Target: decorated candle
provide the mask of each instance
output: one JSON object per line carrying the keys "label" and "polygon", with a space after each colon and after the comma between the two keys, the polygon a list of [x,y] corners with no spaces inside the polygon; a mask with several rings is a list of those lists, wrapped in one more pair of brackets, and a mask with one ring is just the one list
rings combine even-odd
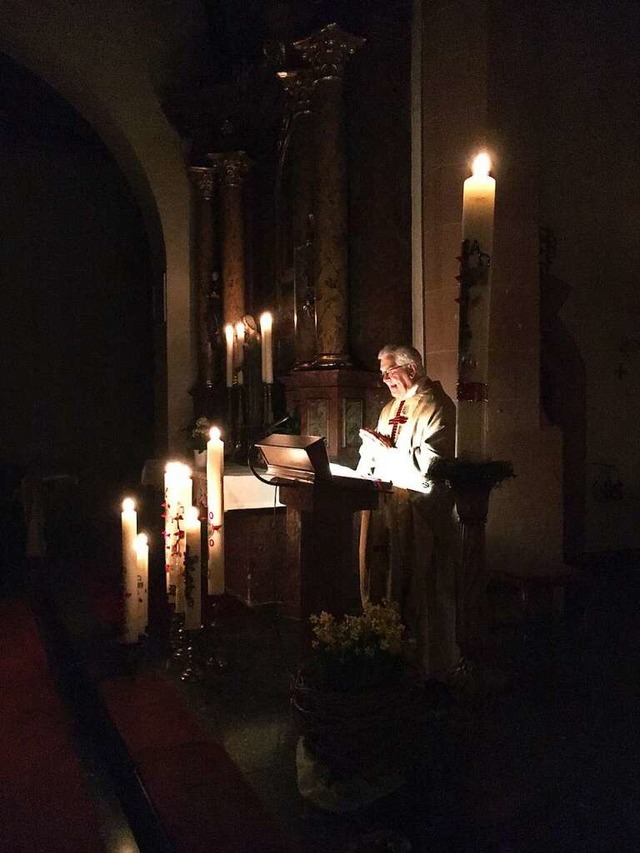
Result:
{"label": "decorated candle", "polygon": [[491,163],[487,154],[483,152],[476,157],[473,163],[473,175],[464,181],[463,192],[461,268],[459,303],[459,324],[456,455],[471,461],[479,461],[487,456],[487,435],[488,363],[491,257],[493,246],[494,214],[496,182],[489,174]]}
{"label": "decorated candle", "polygon": [[219,428],[213,426],[210,431],[210,438],[207,444],[207,509],[208,577],[208,595],[222,595],[225,590],[224,537],[223,525],[224,521],[223,479],[224,475],[224,446]]}
{"label": "decorated candle", "polygon": [[137,568],[134,544],[137,533],[137,513],[135,509],[135,502],[130,498],[125,498],[122,503],[121,521],[122,533],[122,587],[124,600],[123,617],[123,627],[121,635],[122,643],[132,643],[137,642],[138,636],[136,617]]}
{"label": "decorated candle", "polygon": [[145,533],[140,533],[135,537],[134,544],[134,548],[136,556],[136,572],[137,576],[136,581],[137,592],[136,599],[136,618],[138,635],[146,633],[148,622],[148,573],[149,551],[148,538]]}
{"label": "decorated candle", "polygon": [[268,384],[273,384],[273,354],[272,331],[273,322],[271,313],[265,312],[260,316],[261,339],[262,382]]}
{"label": "decorated candle", "polygon": [[196,630],[201,627],[201,525],[198,508],[192,506],[187,508],[185,517],[186,545],[184,567],[185,613],[185,629],[190,630]]}

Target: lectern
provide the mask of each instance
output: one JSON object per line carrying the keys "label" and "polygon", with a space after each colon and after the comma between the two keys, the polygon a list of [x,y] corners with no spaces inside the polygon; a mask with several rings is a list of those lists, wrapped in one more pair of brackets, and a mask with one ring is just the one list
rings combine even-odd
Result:
{"label": "lectern", "polygon": [[283,601],[285,615],[302,620],[323,610],[339,616],[359,605],[359,583],[353,519],[354,513],[360,510],[377,508],[381,493],[392,486],[374,479],[362,477],[339,466],[330,465],[325,440],[316,436],[271,435],[257,443],[267,464],[267,475],[272,477],[271,483],[280,487],[280,500],[286,507],[286,530],[285,579]]}

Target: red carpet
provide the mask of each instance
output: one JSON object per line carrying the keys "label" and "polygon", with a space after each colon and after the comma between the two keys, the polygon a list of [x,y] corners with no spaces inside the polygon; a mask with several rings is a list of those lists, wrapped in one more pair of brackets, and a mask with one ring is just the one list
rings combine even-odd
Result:
{"label": "red carpet", "polygon": [[[147,793],[168,835],[180,853],[279,853],[292,849],[283,840],[275,823],[266,811],[257,795],[223,747],[205,733],[166,677],[156,672],[141,672],[134,675],[102,679],[97,686],[124,742]],[[118,575],[107,566],[69,563],[68,572],[82,588],[92,619],[106,630],[106,635],[114,636],[121,610]]]}
{"label": "red carpet", "polygon": [[101,688],[111,715],[126,743],[147,791],[167,831],[179,850],[185,853],[280,853],[288,849],[259,799],[224,749],[206,735],[193,716],[184,706],[168,680],[160,674],[151,674],[102,682]]}
{"label": "red carpet", "polygon": [[97,817],[71,737],[71,723],[47,668],[46,658],[31,611],[25,601],[0,601],[0,850],[4,853],[88,853],[105,850],[99,838]]}

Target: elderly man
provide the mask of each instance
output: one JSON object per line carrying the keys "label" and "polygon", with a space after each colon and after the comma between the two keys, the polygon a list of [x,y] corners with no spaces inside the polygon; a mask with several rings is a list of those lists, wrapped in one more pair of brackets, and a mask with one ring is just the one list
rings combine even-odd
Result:
{"label": "elderly man", "polygon": [[459,654],[455,640],[455,568],[458,531],[453,515],[453,503],[446,487],[429,481],[426,476],[430,462],[438,456],[453,456],[455,451],[455,406],[440,385],[427,378],[420,353],[411,346],[389,345],[379,351],[380,373],[393,399],[381,411],[376,430],[361,429],[362,443],[358,471],[393,483],[393,491],[383,496],[380,510],[363,513],[360,552],[360,576],[362,600],[377,602],[384,598],[398,601],[406,628],[407,655],[427,676],[445,675],[458,662]]}

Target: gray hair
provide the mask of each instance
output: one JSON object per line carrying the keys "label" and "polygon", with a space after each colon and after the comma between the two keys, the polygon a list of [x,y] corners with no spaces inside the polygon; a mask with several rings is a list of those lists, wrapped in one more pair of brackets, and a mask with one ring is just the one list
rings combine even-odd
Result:
{"label": "gray hair", "polygon": [[416,379],[425,375],[425,370],[422,357],[418,350],[409,345],[405,345],[387,344],[379,351],[378,356],[379,360],[385,357],[390,357],[394,359],[396,365],[401,365],[414,364],[416,369]]}

